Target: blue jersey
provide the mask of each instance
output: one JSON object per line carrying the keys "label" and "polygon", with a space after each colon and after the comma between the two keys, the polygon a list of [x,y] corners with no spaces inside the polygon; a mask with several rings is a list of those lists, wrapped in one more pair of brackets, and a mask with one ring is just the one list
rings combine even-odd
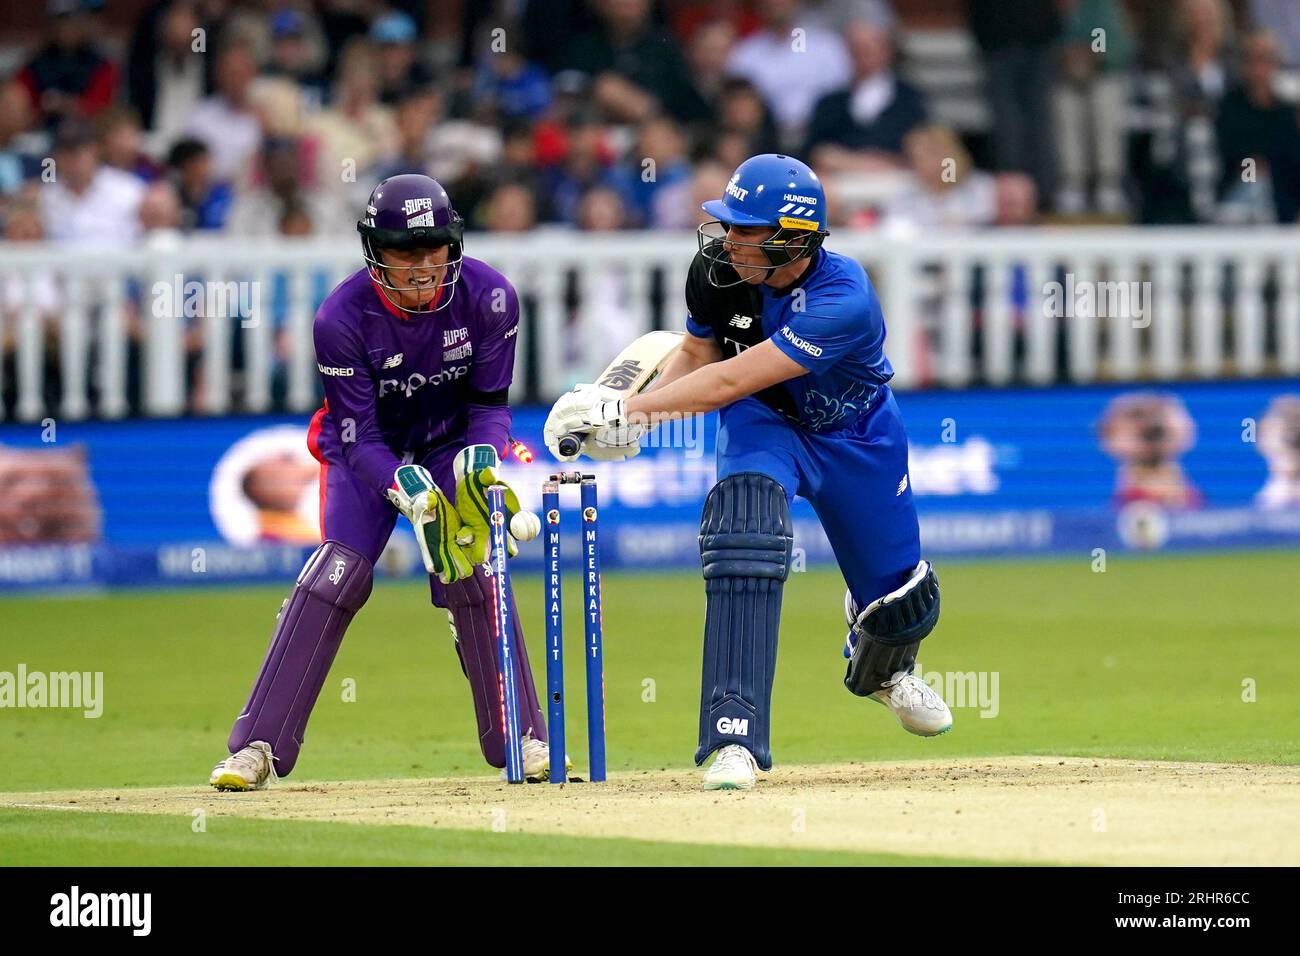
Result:
{"label": "blue jersey", "polygon": [[[714,338],[728,358],[767,340],[810,372],[758,393],[758,399],[810,431],[825,432],[847,428],[878,404],[894,371],[884,353],[885,326],[878,297],[863,267],[851,258],[819,248],[805,274],[791,286],[781,289],[743,284],[718,289],[707,281],[710,263],[698,252],[690,270],[686,288],[688,332],[700,338]],[[727,269],[722,274],[734,280],[734,273]]]}

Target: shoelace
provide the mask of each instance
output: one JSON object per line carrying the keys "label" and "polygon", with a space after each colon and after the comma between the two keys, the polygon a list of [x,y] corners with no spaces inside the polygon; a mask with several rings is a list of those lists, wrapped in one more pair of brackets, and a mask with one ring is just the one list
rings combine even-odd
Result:
{"label": "shoelace", "polygon": [[273,760],[269,760],[264,752],[255,748],[249,748],[251,753],[242,750],[219,763],[218,767],[224,765],[229,769],[238,771],[247,778],[255,781],[259,778],[263,760],[267,764],[267,782],[274,782],[278,780]]}
{"label": "shoelace", "polygon": [[719,766],[728,770],[741,769],[749,770],[752,759],[746,750],[740,747],[730,747],[719,755],[718,762]]}
{"label": "shoelace", "polygon": [[914,703],[921,707],[934,710],[942,707],[942,700],[934,690],[926,683],[912,674],[899,680],[895,686],[893,692],[903,699],[898,702],[902,705],[911,707]]}

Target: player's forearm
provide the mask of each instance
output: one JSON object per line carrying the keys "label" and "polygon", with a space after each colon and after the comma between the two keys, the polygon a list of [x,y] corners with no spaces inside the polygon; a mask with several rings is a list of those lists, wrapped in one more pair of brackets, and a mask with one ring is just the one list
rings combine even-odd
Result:
{"label": "player's forearm", "polygon": [[647,391],[654,391],[665,387],[713,361],[708,356],[695,353],[680,347],[673,355],[658,378]]}
{"label": "player's forearm", "polygon": [[658,415],[708,413],[746,396],[748,392],[745,386],[728,366],[728,362],[714,362],[695,369],[668,383],[629,399],[626,406],[628,416],[647,416],[652,418]]}
{"label": "player's forearm", "polygon": [[343,449],[344,459],[352,470],[361,478],[364,483],[382,494],[392,485],[394,473],[402,462],[382,441],[374,440],[344,442]]}
{"label": "player's forearm", "polygon": [[466,443],[470,445],[477,444],[490,444],[503,458],[509,445],[509,436],[512,418],[511,409],[505,405],[486,406],[470,404],[467,411],[468,422]]}

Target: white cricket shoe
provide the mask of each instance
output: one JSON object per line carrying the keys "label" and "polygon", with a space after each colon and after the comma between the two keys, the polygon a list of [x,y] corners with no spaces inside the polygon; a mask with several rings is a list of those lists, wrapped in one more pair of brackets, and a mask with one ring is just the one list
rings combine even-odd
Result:
{"label": "white cricket shoe", "polygon": [[[550,758],[549,743],[541,741],[534,737],[530,731],[522,739],[522,761],[525,780],[531,782],[544,782],[549,780],[550,768]],[[566,753],[565,758],[566,772],[573,769],[572,761]],[[501,768],[500,777],[503,781],[507,779],[506,768]]]}
{"label": "white cricket shoe", "polygon": [[869,695],[870,699],[877,701],[892,711],[902,727],[911,733],[921,736],[937,736],[951,729],[953,721],[951,711],[943,699],[924,681],[913,674],[895,678],[891,684]]}
{"label": "white cricket shoe", "polygon": [[713,762],[704,775],[704,790],[749,790],[755,787],[757,765],[755,759],[747,748],[734,744],[725,746],[718,751]]}
{"label": "white cricket shoe", "polygon": [[216,764],[210,777],[210,785],[221,791],[246,791],[263,789],[277,779],[274,767],[274,758],[269,744],[262,741],[253,741],[247,746]]}

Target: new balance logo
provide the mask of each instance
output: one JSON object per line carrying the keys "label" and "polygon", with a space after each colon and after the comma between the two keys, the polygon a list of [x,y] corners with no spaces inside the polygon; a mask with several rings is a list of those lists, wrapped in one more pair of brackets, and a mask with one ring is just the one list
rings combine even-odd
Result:
{"label": "new balance logo", "polygon": [[721,717],[716,724],[717,731],[721,734],[740,736],[748,736],[749,732],[749,719]]}
{"label": "new balance logo", "polygon": [[898,485],[896,493],[896,497],[901,496],[906,490],[908,486],[908,475],[905,473]]}
{"label": "new balance logo", "polygon": [[750,328],[754,320],[752,316],[746,316],[734,314],[728,325],[744,330]]}
{"label": "new balance logo", "polygon": [[397,354],[385,359],[381,365],[382,370],[383,369],[393,368],[403,363],[404,357],[404,353],[397,353]]}

